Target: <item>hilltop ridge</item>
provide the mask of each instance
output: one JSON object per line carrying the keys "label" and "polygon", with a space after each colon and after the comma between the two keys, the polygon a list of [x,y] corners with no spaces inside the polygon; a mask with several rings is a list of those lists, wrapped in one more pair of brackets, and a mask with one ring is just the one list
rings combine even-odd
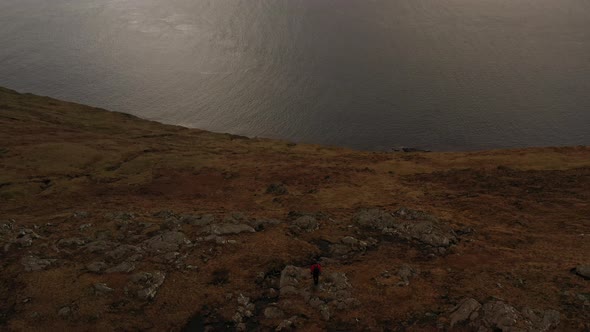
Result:
{"label": "hilltop ridge", "polygon": [[[216,133],[157,123],[129,115],[0,88],[0,298],[0,329],[14,330],[253,330],[447,330],[590,330],[590,257],[590,148],[585,146],[442,153],[370,152]],[[324,266],[320,288],[313,288],[307,268],[317,258]]]}

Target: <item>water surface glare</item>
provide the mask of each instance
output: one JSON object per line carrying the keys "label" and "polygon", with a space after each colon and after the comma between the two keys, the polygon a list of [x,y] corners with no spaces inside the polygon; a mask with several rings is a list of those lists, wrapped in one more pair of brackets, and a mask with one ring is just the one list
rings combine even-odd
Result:
{"label": "water surface glare", "polygon": [[165,122],[215,131],[375,150],[406,146],[443,150],[469,150],[513,147],[590,144],[590,0],[142,0],[4,0],[0,2],[0,86],[75,101]]}

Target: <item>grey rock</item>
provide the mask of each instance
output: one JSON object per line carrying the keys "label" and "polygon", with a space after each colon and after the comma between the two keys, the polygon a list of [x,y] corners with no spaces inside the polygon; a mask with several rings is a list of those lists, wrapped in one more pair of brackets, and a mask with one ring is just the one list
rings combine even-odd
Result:
{"label": "grey rock", "polygon": [[136,293],[137,297],[143,300],[148,300],[152,299],[156,296],[158,288],[164,283],[166,276],[164,272],[156,271],[152,273],[142,272],[136,274],[131,277],[131,281],[134,287],[133,288],[137,289]]}
{"label": "grey rock", "polygon": [[86,244],[86,240],[81,238],[75,237],[74,238],[70,238],[60,239],[57,243],[58,247],[66,247],[73,248],[77,247],[82,246]]}
{"label": "grey rock", "polygon": [[24,267],[26,271],[30,272],[31,271],[38,271],[43,270],[55,263],[58,260],[54,259],[42,259],[35,256],[26,256],[21,259],[21,263]]}
{"label": "grey rock", "polygon": [[112,249],[118,245],[117,243],[109,241],[103,240],[97,240],[99,241],[94,241],[87,244],[83,246],[84,250],[90,253],[101,253],[106,251]]}
{"label": "grey rock", "polygon": [[86,211],[76,211],[71,215],[75,218],[80,219],[85,219],[89,217],[90,215],[90,213]]}
{"label": "grey rock", "polygon": [[135,214],[131,212],[111,212],[105,214],[105,218],[114,220],[119,221],[127,221],[131,220],[135,218]]}
{"label": "grey rock", "polygon": [[135,268],[135,264],[131,262],[123,262],[121,263],[104,271],[107,273],[128,273],[134,270]]}
{"label": "grey rock", "polygon": [[83,231],[93,226],[93,224],[91,223],[86,223],[88,224],[83,224],[79,226],[79,230],[82,231]]}
{"label": "grey rock", "polygon": [[586,279],[590,279],[590,265],[580,265],[575,268],[576,275],[577,274],[585,278]]}
{"label": "grey rock", "polygon": [[468,320],[473,313],[478,311],[481,307],[480,303],[474,299],[470,298],[466,298],[461,301],[455,308],[452,312],[450,316],[450,324],[451,328],[458,323],[461,323]]}
{"label": "grey rock", "polygon": [[95,283],[93,286],[93,288],[96,294],[107,294],[113,292],[114,290],[106,285],[105,283]]}
{"label": "grey rock", "polygon": [[132,245],[120,245],[113,250],[106,252],[105,255],[109,260],[114,261],[119,261],[122,259],[142,252],[142,249],[140,247]]}
{"label": "grey rock", "polygon": [[169,231],[153,237],[143,242],[142,245],[145,249],[151,252],[169,252],[178,251],[179,247],[184,244],[189,244],[191,243],[182,232],[174,231]]}
{"label": "grey rock", "polygon": [[320,305],[319,310],[321,316],[324,321],[329,321],[331,316],[331,314],[328,306],[324,304],[325,305]]}
{"label": "grey rock", "polygon": [[290,330],[294,328],[298,328],[302,326],[302,323],[300,318],[296,316],[293,316],[288,319],[285,320],[279,324],[275,330],[276,331],[281,331]]}
{"label": "grey rock", "polygon": [[210,234],[219,235],[239,234],[242,233],[253,233],[256,231],[251,226],[244,224],[236,224],[226,223],[224,224],[216,224],[210,225],[208,231]]}
{"label": "grey rock", "polygon": [[410,279],[417,275],[417,271],[412,268],[408,265],[402,265],[399,269],[397,274],[401,281],[405,286],[409,285],[410,281]]}
{"label": "grey rock", "polygon": [[100,273],[107,269],[109,267],[108,266],[105,262],[99,261],[95,262],[93,262],[86,265],[86,269],[91,272],[96,273]]}
{"label": "grey rock", "polygon": [[29,247],[32,245],[33,241],[33,239],[31,235],[28,234],[16,239],[15,243],[19,245],[21,247]]}
{"label": "grey rock", "polygon": [[345,236],[347,237],[343,237],[341,240],[342,243],[345,244],[352,246],[356,245],[360,242],[357,239],[351,236]]}
{"label": "grey rock", "polygon": [[357,213],[353,218],[353,223],[360,227],[369,228],[381,231],[386,228],[394,227],[395,223],[395,220],[391,214],[383,210],[377,209],[369,209],[367,210],[363,210]]}
{"label": "grey rock", "polygon": [[279,283],[280,291],[282,295],[287,291],[287,287],[293,287],[295,290],[299,285],[299,280],[303,273],[302,269],[295,266],[289,265],[284,268],[281,272],[280,280]]}
{"label": "grey rock", "polygon": [[311,297],[309,301],[310,306],[313,308],[318,308],[321,306],[327,304],[318,297]]}
{"label": "grey rock", "polygon": [[209,225],[214,222],[215,219],[213,215],[207,214],[203,215],[184,215],[180,218],[181,222],[194,226],[195,226],[203,227]]}
{"label": "grey rock", "polygon": [[65,318],[69,317],[72,313],[72,309],[68,306],[63,306],[65,307],[61,307],[58,311],[58,316]]}
{"label": "grey rock", "polygon": [[288,193],[288,191],[286,187],[282,184],[278,183],[279,184],[274,183],[272,184],[271,184],[267,187],[266,192],[268,194],[279,195],[283,195]]}
{"label": "grey rock", "polygon": [[294,220],[290,226],[290,230],[297,232],[301,231],[308,232],[312,232],[318,229],[320,225],[318,221],[314,217],[306,215],[307,216],[302,216]]}

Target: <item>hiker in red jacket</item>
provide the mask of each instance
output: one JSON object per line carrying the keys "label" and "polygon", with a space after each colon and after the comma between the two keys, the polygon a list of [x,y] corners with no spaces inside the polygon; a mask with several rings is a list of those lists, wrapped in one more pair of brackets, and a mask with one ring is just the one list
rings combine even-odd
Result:
{"label": "hiker in red jacket", "polygon": [[319,284],[319,277],[321,273],[322,268],[320,264],[318,263],[316,263],[311,266],[310,270],[313,277],[314,283],[316,286]]}

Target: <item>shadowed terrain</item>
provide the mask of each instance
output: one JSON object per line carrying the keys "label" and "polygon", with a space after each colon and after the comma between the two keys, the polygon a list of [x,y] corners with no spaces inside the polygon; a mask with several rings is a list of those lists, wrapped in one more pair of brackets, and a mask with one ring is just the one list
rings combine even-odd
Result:
{"label": "shadowed terrain", "polygon": [[[439,329],[475,330],[482,329],[583,330],[590,326],[590,275],[585,269],[590,262],[590,147],[537,148],[459,153],[366,152],[215,133],[155,123],[127,115],[0,88],[0,299],[0,330],[97,330],[306,329],[401,330],[424,331]],[[319,287],[314,288],[307,267],[317,259],[324,265]]]}

